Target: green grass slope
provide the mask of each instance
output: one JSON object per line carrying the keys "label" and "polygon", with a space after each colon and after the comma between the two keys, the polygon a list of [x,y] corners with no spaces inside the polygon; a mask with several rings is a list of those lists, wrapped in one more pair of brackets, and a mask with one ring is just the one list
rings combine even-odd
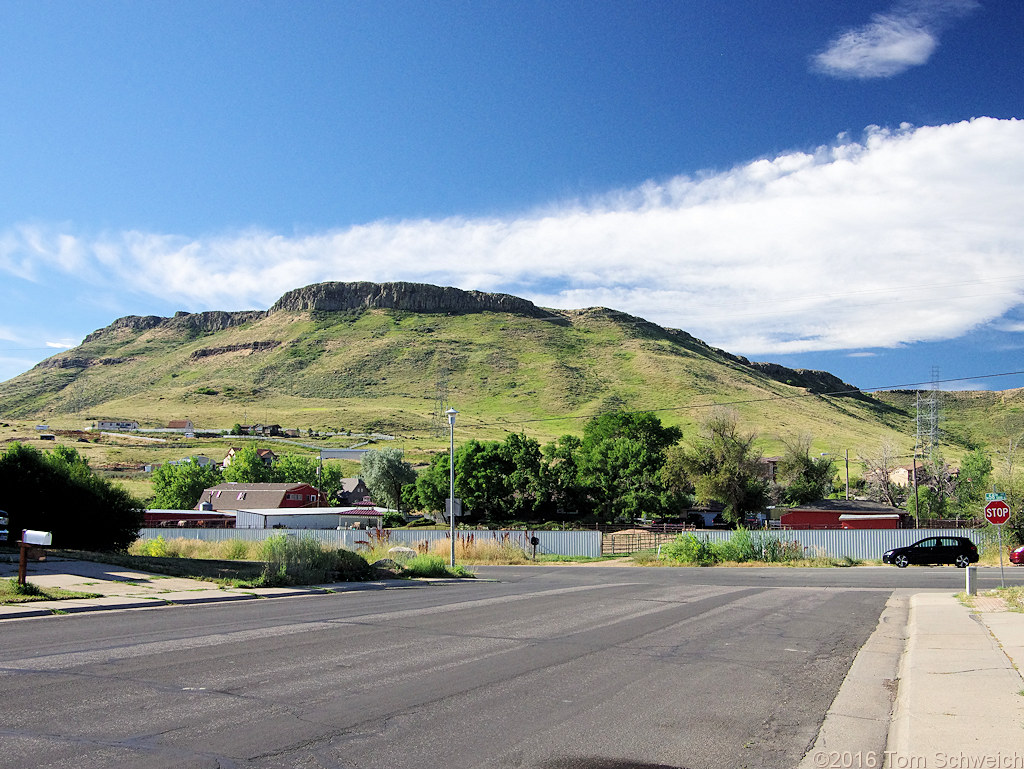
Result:
{"label": "green grass slope", "polygon": [[859,395],[833,396],[811,393],[802,383],[823,392],[846,387],[832,377],[769,367],[771,375],[744,360],[710,347],[682,332],[667,330],[626,314],[599,309],[557,312],[541,318],[501,312],[453,314],[384,309],[251,313],[234,325],[206,331],[182,324],[116,324],[90,335],[85,342],[0,385],[0,417],[80,425],[99,418],[135,419],[144,427],[161,427],[171,419],[191,418],[199,428],[227,428],[236,423],[274,423],[301,429],[379,431],[442,447],[446,440],[430,433],[438,381],[447,383],[449,403],[459,410],[458,438],[497,438],[520,430],[543,441],[567,433],[580,433],[587,418],[608,409],[655,410],[665,423],[680,425],[689,435],[717,404],[736,410],[745,429],[757,431],[770,454],[783,436],[814,435],[816,449],[870,451],[885,439],[912,446],[913,419],[904,402]]}

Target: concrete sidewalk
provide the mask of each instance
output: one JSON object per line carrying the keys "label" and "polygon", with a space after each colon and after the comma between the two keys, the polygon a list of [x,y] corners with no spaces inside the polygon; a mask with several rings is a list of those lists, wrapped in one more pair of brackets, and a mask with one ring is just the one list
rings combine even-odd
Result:
{"label": "concrete sidewalk", "polygon": [[[386,580],[357,583],[350,582],[293,588],[242,588],[222,587],[212,582],[160,575],[95,562],[55,559],[42,562],[30,562],[28,570],[28,582],[42,588],[60,588],[77,592],[99,594],[98,598],[32,602],[23,604],[0,605],[0,621],[4,620],[103,610],[149,608],[161,605],[179,605],[320,594],[392,587],[413,587],[415,583],[405,580]],[[0,579],[17,577],[17,562],[0,562]]]}
{"label": "concrete sidewalk", "polygon": [[876,629],[856,657],[810,749],[799,765],[800,769],[819,767],[874,767],[878,769],[964,769],[968,767],[1024,768],[1024,613],[1008,611],[1001,598],[977,595],[967,607],[951,593],[898,591],[890,599]]}
{"label": "concrete sidewalk", "polygon": [[977,596],[971,609],[949,594],[919,593],[911,597],[907,641],[899,672],[900,683],[889,734],[886,767],[1002,767],[1024,769],[1024,621],[1023,613],[1007,611],[999,599]]}

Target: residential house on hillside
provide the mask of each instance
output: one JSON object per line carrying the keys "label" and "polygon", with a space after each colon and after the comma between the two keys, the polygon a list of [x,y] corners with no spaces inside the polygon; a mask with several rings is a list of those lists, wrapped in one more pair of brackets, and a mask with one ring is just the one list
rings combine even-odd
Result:
{"label": "residential house on hillside", "polygon": [[261,436],[282,436],[283,432],[281,426],[277,424],[271,425],[266,425],[258,424],[251,427],[251,434]]}
{"label": "residential house on hillside", "polygon": [[[264,448],[257,448],[257,454],[266,466],[272,466],[277,459],[277,455],[272,450]],[[237,447],[230,447],[222,463],[222,467],[226,468],[230,465],[234,458],[242,449]]]}
{"label": "residential house on hillside", "polygon": [[[925,478],[930,472],[927,465],[923,461],[916,464],[916,470],[914,464],[898,466],[889,472],[889,478],[891,483],[897,486],[904,487],[909,487],[914,485],[915,472],[919,483],[923,482]],[[959,471],[956,469],[950,469],[949,475],[955,478]]]}
{"label": "residential house on hillside", "polygon": [[168,429],[186,432],[194,432],[194,427],[192,420],[171,420],[168,424]]}
{"label": "residential house on hillside", "polygon": [[368,489],[361,478],[345,478],[341,480],[337,496],[339,503],[344,505],[361,506],[366,506],[368,507],[373,505]]}
{"label": "residential house on hillside", "polygon": [[762,457],[761,462],[764,475],[770,482],[776,482],[777,476],[778,465],[782,458],[779,456],[773,456],[769,457]]}
{"label": "residential house on hillside", "polygon": [[137,421],[119,420],[98,420],[96,424],[98,430],[135,431],[139,429],[139,425]]}
{"label": "residential house on hillside", "polygon": [[320,491],[311,485],[303,483],[233,483],[227,482],[204,490],[195,509],[216,511],[231,510],[302,508],[316,506],[323,500]]}

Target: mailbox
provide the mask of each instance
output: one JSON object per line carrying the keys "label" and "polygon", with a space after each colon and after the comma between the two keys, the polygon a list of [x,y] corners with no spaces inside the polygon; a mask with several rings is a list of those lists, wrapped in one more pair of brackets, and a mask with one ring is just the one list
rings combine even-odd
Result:
{"label": "mailbox", "polygon": [[52,546],[52,532],[47,532],[31,530],[23,530],[21,542],[26,545],[48,546]]}

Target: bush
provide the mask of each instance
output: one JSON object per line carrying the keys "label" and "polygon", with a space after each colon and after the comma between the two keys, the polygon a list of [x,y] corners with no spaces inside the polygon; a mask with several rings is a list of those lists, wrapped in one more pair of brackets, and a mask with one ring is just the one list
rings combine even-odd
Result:
{"label": "bush", "polygon": [[73,449],[63,445],[45,453],[19,443],[12,443],[0,456],[0,486],[4,491],[3,506],[10,516],[8,530],[34,529],[53,532],[54,546],[62,548],[107,551],[123,551],[136,539],[144,519],[143,504],[120,486],[94,474],[87,461]]}
{"label": "bush", "polygon": [[717,559],[713,548],[706,538],[699,538],[693,533],[679,535],[675,540],[662,546],[662,554],[671,559],[676,561],[704,566],[713,565]]}
{"label": "bush", "polygon": [[729,540],[722,542],[711,542],[704,538],[699,538],[693,534],[682,534],[673,541],[662,546],[662,555],[677,562],[707,566],[724,562],[742,563],[755,561],[770,563],[782,563],[805,559],[803,548],[799,542],[782,540],[769,534],[753,533],[746,529],[740,528],[732,533]]}
{"label": "bush", "polygon": [[412,558],[403,565],[403,574],[412,577],[440,578],[447,577],[472,577],[471,573],[464,567],[457,565],[453,568],[449,566],[447,561],[439,555],[427,554],[421,554]]}
{"label": "bush", "polygon": [[262,554],[266,564],[263,575],[263,584],[270,585],[317,584],[335,581],[359,581],[371,578],[372,571],[367,561],[357,554],[347,550],[325,550],[317,540],[305,538],[297,539],[282,534],[270,537],[263,543]]}
{"label": "bush", "polygon": [[167,543],[163,536],[159,534],[158,538],[145,541],[136,548],[132,548],[135,554],[152,557],[170,557],[172,556]]}

